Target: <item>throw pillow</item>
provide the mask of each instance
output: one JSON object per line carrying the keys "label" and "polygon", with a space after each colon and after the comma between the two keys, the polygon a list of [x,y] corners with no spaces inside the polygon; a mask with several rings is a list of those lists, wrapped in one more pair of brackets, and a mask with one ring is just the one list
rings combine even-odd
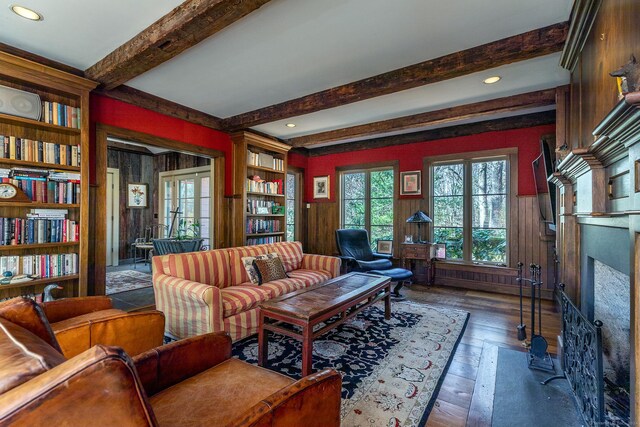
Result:
{"label": "throw pillow", "polygon": [[260,284],[289,277],[286,274],[282,261],[279,257],[268,259],[256,259],[254,263],[257,269],[260,280]]}
{"label": "throw pillow", "polygon": [[270,253],[268,254],[258,255],[254,257],[250,256],[241,258],[243,265],[251,282],[256,285],[260,285],[260,280],[257,269],[254,265],[254,261],[258,259],[271,259],[279,257],[277,253]]}

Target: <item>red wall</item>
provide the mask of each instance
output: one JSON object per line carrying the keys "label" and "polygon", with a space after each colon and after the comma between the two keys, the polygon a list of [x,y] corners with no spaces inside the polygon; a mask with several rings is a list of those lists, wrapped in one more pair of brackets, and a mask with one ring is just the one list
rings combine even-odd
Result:
{"label": "red wall", "polygon": [[[518,195],[535,195],[535,188],[531,163],[540,153],[540,136],[547,134],[555,134],[555,125],[544,125],[530,128],[490,132],[469,136],[423,142],[345,153],[328,155],[308,158],[305,165],[298,157],[304,157],[293,154],[289,156],[288,163],[305,168],[305,202],[320,202],[335,201],[335,194],[337,176],[335,169],[337,167],[395,160],[399,161],[399,171],[422,170],[424,157],[514,147],[518,147]],[[313,177],[330,175],[330,199],[313,199]],[[419,198],[422,196],[401,196],[405,198]]]}
{"label": "red wall", "polygon": [[232,165],[232,144],[229,135],[213,129],[168,116],[103,96],[91,94],[90,119],[91,124],[90,179],[91,183],[96,183],[95,168],[95,124],[99,123],[175,140],[191,144],[214,149],[224,152],[225,158],[225,195],[232,195],[232,181],[231,177]]}

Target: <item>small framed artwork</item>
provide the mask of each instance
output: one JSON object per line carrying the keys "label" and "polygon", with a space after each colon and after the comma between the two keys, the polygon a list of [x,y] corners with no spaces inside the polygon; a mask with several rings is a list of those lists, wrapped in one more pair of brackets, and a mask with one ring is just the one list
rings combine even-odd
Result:
{"label": "small framed artwork", "polygon": [[404,243],[413,243],[413,236],[411,235],[405,235],[404,239]]}
{"label": "small framed artwork", "polygon": [[127,186],[127,208],[148,208],[148,184],[138,183],[128,183]]}
{"label": "small framed artwork", "polygon": [[433,251],[433,258],[442,259],[446,259],[446,244],[442,243],[437,243],[432,245]]}
{"label": "small framed artwork", "polygon": [[406,171],[400,173],[400,195],[421,195],[421,170],[415,171]]}
{"label": "small framed artwork", "polygon": [[392,254],[393,250],[393,241],[391,240],[377,240],[377,248],[376,252],[382,254]]}
{"label": "small framed artwork", "polygon": [[313,197],[316,199],[329,198],[329,175],[325,176],[319,176],[313,178]]}

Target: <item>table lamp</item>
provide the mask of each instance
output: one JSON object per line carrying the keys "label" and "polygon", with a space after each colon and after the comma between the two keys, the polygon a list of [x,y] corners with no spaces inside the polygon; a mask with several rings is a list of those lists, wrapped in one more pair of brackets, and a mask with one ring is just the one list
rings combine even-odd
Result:
{"label": "table lamp", "polygon": [[421,225],[424,223],[428,223],[432,222],[431,218],[426,214],[420,210],[419,210],[406,220],[407,223],[416,223],[418,226],[418,243],[425,243],[427,242],[422,240],[421,231]]}

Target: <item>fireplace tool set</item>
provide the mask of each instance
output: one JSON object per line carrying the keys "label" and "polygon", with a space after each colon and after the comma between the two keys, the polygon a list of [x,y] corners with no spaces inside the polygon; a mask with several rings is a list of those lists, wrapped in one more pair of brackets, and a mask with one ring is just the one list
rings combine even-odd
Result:
{"label": "fireplace tool set", "polygon": [[[542,283],[541,279],[541,265],[530,264],[529,269],[529,279],[523,277],[523,263],[519,262],[517,265],[518,269],[517,281],[519,285],[520,305],[520,323],[517,327],[517,336],[519,341],[526,341],[527,337],[526,326],[523,321],[523,286],[530,285],[531,291],[531,339],[529,343],[528,364],[529,368],[551,372],[555,371],[553,360],[548,352],[548,344],[546,340],[542,335],[541,294]],[[537,304],[538,322],[538,332],[536,335],[536,306]]]}

